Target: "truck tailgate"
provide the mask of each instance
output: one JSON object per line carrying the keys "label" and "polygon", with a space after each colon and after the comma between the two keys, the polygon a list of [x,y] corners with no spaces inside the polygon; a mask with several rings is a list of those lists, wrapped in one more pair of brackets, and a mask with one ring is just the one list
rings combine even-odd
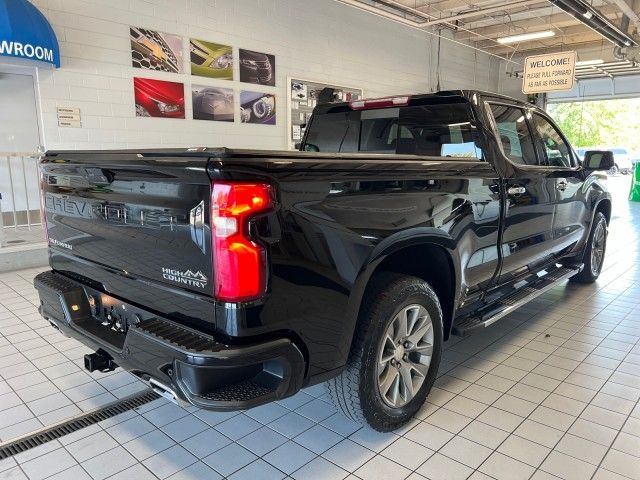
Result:
{"label": "truck tailgate", "polygon": [[[74,271],[74,260],[83,265],[79,270],[93,280],[101,281],[100,269],[148,284],[179,288],[203,295],[210,295],[212,291],[210,282],[212,271],[209,223],[210,182],[206,171],[207,157],[175,157],[129,152],[56,152],[46,155],[41,164],[43,199],[53,269]],[[65,260],[58,262],[56,252]]]}

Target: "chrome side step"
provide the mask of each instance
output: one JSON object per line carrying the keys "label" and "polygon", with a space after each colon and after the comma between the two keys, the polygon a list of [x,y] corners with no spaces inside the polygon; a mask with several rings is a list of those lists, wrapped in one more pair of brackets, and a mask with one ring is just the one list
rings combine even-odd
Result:
{"label": "chrome side step", "polygon": [[488,327],[497,321],[535,298],[541,295],[561,282],[577,274],[582,270],[583,266],[571,267],[560,266],[542,275],[536,280],[491,304],[486,307],[482,310],[469,317],[458,319],[454,322],[452,333],[458,336],[465,336],[470,334],[479,329]]}

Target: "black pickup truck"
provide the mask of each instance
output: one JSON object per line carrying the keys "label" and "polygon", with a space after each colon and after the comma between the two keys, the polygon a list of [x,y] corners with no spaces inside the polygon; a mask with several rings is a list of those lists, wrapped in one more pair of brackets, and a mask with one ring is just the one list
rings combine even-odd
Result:
{"label": "black pickup truck", "polygon": [[562,281],[594,282],[602,268],[612,201],[595,170],[608,170],[614,161],[610,152],[588,152],[582,165],[566,139],[544,111],[511,98],[475,91],[451,91],[429,94],[318,105],[314,112],[299,151],[271,151],[204,148],[127,151],[51,151],[41,159],[41,184],[51,269],[35,278],[43,316],[57,328],[96,351],[84,357],[87,370],[125,368],[174,401],[215,410],[244,409],[292,395],[305,386],[326,381],[331,398],[345,414],[384,432],[401,426],[421,407],[436,377],[444,340],[485,327]]}

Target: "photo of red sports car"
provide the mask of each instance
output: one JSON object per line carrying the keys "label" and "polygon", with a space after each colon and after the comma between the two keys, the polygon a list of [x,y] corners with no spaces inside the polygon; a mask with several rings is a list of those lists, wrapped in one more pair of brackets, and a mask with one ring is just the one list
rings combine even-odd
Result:
{"label": "photo of red sports car", "polygon": [[184,90],[184,83],[164,81],[137,77],[134,77],[135,104],[136,110],[136,116],[143,117],[179,118],[185,119]]}

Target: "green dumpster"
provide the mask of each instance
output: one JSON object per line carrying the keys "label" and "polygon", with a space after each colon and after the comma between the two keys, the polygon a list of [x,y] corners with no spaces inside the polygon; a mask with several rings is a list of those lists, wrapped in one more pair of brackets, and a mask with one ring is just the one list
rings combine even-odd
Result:
{"label": "green dumpster", "polygon": [[630,194],[628,199],[632,201],[640,202],[640,162],[637,162],[635,165]]}

